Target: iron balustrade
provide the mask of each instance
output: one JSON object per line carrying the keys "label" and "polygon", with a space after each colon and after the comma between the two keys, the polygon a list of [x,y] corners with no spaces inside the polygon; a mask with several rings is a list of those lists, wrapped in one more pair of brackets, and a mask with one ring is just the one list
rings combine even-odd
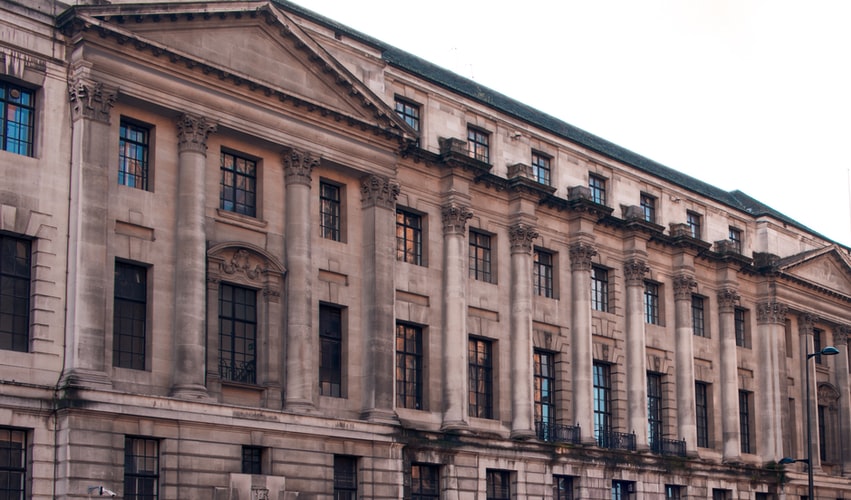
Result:
{"label": "iron balustrade", "polygon": [[655,439],[650,441],[650,448],[653,453],[684,457],[686,456],[686,444],[684,439],[679,440],[664,438]]}
{"label": "iron balustrade", "polygon": [[543,422],[536,422],[535,426],[537,438],[543,441],[576,444],[581,444],[581,433],[579,425],[565,425]]}
{"label": "iron balustrade", "polygon": [[222,359],[220,362],[220,376],[223,380],[227,381],[250,384],[256,384],[256,366],[254,361],[235,361],[231,362]]}
{"label": "iron balustrade", "polygon": [[635,433],[624,433],[613,431],[600,431],[597,436],[597,445],[603,448],[612,449],[622,449],[632,451],[636,451],[636,437]]}

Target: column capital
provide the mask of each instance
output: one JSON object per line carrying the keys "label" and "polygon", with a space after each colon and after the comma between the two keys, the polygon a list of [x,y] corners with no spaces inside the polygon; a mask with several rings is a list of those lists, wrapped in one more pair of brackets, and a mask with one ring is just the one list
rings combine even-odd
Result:
{"label": "column capital", "polygon": [[798,315],[798,325],[799,335],[803,336],[808,335],[812,335],[815,323],[819,320],[819,316],[809,313],[802,313]]}
{"label": "column capital", "polygon": [[208,121],[205,117],[183,113],[178,118],[176,123],[178,130],[178,151],[182,153],[186,151],[199,153],[206,155],[207,146],[206,142],[209,135],[217,130],[217,124]]}
{"label": "column capital", "polygon": [[393,179],[377,175],[368,175],[361,179],[361,191],[363,208],[378,207],[394,210],[400,189],[399,183]]}
{"label": "column capital", "polygon": [[717,291],[717,296],[720,312],[732,312],[740,300],[740,296],[735,288],[729,287],[723,287]]}
{"label": "column capital", "polygon": [[466,221],[473,217],[473,213],[468,207],[454,204],[450,204],[442,207],[441,212],[444,234],[464,234],[466,230]]}
{"label": "column capital", "polygon": [[758,324],[785,324],[785,317],[788,309],[786,305],[775,300],[770,300],[757,303],[757,320]]}
{"label": "column capital", "polygon": [[649,268],[644,260],[636,258],[632,258],[624,262],[624,270],[626,285],[629,286],[643,285],[646,274],[649,270]]}
{"label": "column capital", "polygon": [[106,124],[110,124],[110,114],[117,96],[118,87],[106,86],[101,82],[85,77],[77,77],[69,88],[69,99],[71,106],[73,121],[84,118],[101,122]]}
{"label": "column capital", "polygon": [[847,345],[848,337],[851,332],[851,326],[847,325],[839,325],[834,328],[834,332],[833,336],[835,345]]}
{"label": "column capital", "polygon": [[597,253],[596,248],[592,245],[582,242],[578,242],[570,245],[569,250],[572,271],[591,271],[592,259]]}
{"label": "column capital", "polygon": [[539,234],[532,225],[519,223],[509,227],[509,238],[512,253],[531,253],[533,241],[538,238]]}
{"label": "column capital", "polygon": [[696,279],[691,274],[681,274],[673,277],[673,285],[675,300],[691,300],[692,294],[697,285]]}
{"label": "column capital", "polygon": [[287,148],[281,152],[281,159],[285,175],[285,181],[287,185],[294,184],[311,185],[311,175],[313,168],[319,165],[321,158],[312,156],[312,153],[293,148]]}

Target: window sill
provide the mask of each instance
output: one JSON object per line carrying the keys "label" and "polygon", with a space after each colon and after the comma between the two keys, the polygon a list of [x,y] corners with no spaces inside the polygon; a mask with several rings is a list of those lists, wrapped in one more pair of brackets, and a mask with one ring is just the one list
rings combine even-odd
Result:
{"label": "window sill", "polygon": [[268,225],[267,221],[217,208],[216,213],[217,217],[226,223],[230,223],[250,229],[265,229]]}

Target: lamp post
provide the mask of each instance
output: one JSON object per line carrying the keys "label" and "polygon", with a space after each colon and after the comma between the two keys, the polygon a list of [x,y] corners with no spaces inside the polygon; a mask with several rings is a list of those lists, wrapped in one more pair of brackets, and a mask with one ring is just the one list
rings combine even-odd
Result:
{"label": "lamp post", "polygon": [[836,347],[828,346],[815,353],[807,353],[805,359],[804,367],[806,372],[806,402],[807,452],[807,459],[796,459],[789,457],[782,458],[779,462],[781,464],[789,464],[797,462],[802,462],[807,464],[808,478],[808,500],[814,500],[814,490],[813,467],[812,453],[811,410],[810,397],[811,399],[810,377],[809,360],[814,357],[822,355],[836,355],[840,352]]}

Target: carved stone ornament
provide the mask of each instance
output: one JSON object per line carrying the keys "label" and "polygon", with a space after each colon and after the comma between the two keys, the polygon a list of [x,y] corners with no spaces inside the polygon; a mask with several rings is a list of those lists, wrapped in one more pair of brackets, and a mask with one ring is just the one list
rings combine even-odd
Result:
{"label": "carved stone ornament", "polygon": [[472,212],[467,206],[451,205],[442,207],[441,217],[442,215],[443,230],[444,234],[464,234],[466,230],[466,221],[474,216]]}
{"label": "carved stone ornament", "polygon": [[179,152],[189,151],[206,154],[207,146],[206,142],[209,135],[217,130],[217,125],[207,121],[206,117],[200,117],[183,113],[177,120]]}
{"label": "carved stone ornament", "polygon": [[646,263],[646,262],[640,259],[630,259],[624,263],[624,271],[626,284],[629,286],[641,285],[643,286],[646,273],[649,272],[649,268]]}
{"label": "carved stone ornament", "polygon": [[363,207],[366,208],[377,206],[378,207],[394,210],[397,198],[400,191],[400,187],[399,183],[392,179],[376,175],[369,175],[361,180],[361,191]]}
{"label": "carved stone ornament", "polygon": [[592,258],[598,254],[596,248],[589,244],[580,242],[573,244],[569,247],[569,253],[572,271],[590,271],[592,266]]}
{"label": "carved stone ornament", "polygon": [[729,312],[733,310],[739,302],[740,296],[735,288],[726,287],[718,290],[717,295],[719,310],[723,312]]}
{"label": "carved stone ornament", "polygon": [[694,291],[697,285],[696,279],[692,276],[688,274],[682,274],[674,277],[673,280],[673,287],[675,300],[691,300],[693,291]]}
{"label": "carved stone ornament", "polygon": [[848,336],[851,331],[851,326],[843,325],[835,327],[833,336],[835,345],[847,345]]}
{"label": "carved stone ornament", "polygon": [[798,325],[799,335],[804,336],[808,335],[812,335],[815,323],[819,320],[818,316],[808,313],[801,313],[798,317]]}
{"label": "carved stone ornament", "polygon": [[222,262],[221,267],[222,272],[230,275],[241,274],[250,280],[257,280],[262,274],[263,270],[260,265],[256,263],[247,250],[240,249],[234,252],[230,260]]}
{"label": "carved stone ornament", "polygon": [[311,153],[295,149],[287,149],[281,153],[281,158],[285,174],[285,178],[286,184],[301,184],[311,186],[311,172],[320,162],[320,158],[314,157]]}
{"label": "carved stone ornament", "polygon": [[836,408],[837,403],[840,397],[840,393],[833,385],[826,383],[822,383],[818,385],[817,392],[817,399],[819,404],[826,406],[832,409]]}
{"label": "carved stone ornament", "polygon": [[531,253],[533,241],[540,235],[533,227],[525,224],[517,224],[509,227],[509,238],[512,253],[520,252]]}
{"label": "carved stone ornament", "polygon": [[785,304],[773,300],[757,303],[757,322],[760,324],[785,324],[785,319],[788,308]]}
{"label": "carved stone ornament", "polygon": [[69,89],[69,98],[72,110],[72,116],[74,121],[83,118],[99,121],[108,124],[110,123],[110,113],[116,98],[117,92],[117,88],[105,86],[102,82],[98,82],[87,78],[77,78],[72,84]]}
{"label": "carved stone ornament", "polygon": [[252,487],[251,492],[251,500],[269,500],[269,488],[262,488]]}

